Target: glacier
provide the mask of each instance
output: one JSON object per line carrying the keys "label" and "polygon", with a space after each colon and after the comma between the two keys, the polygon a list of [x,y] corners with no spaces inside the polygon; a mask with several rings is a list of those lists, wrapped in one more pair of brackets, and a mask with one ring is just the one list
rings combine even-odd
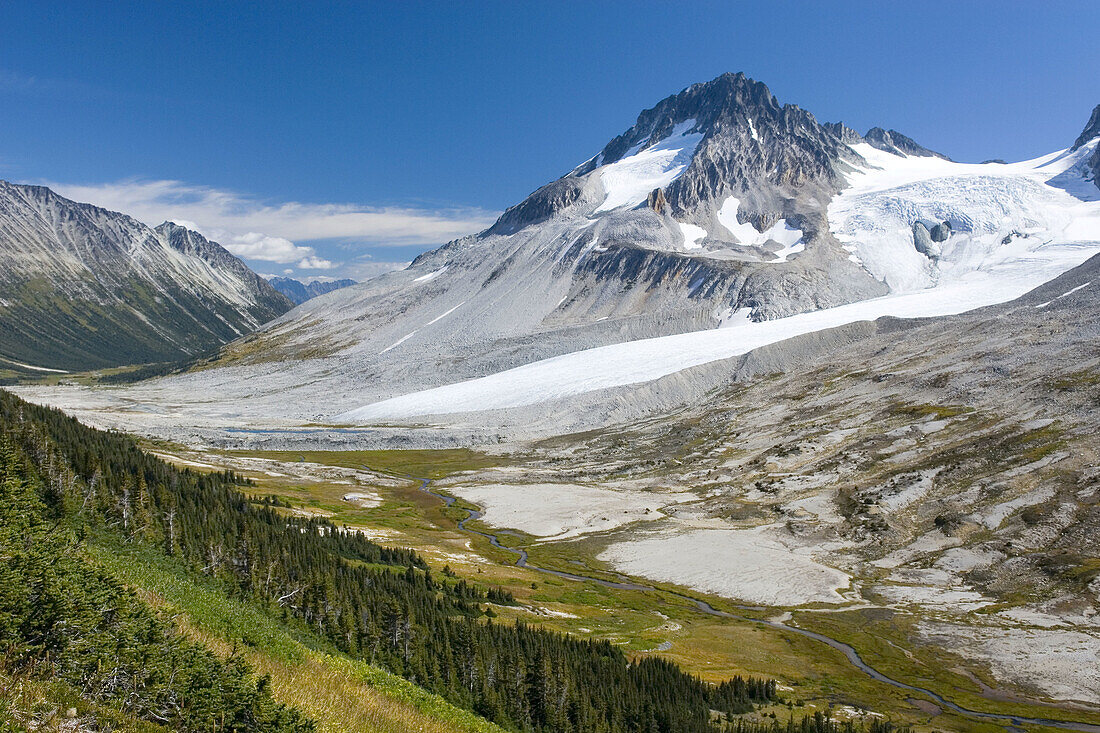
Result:
{"label": "glacier", "polygon": [[[852,147],[868,162],[848,175],[848,186],[827,207],[831,232],[870,273],[890,286],[889,295],[762,322],[743,320],[721,328],[630,341],[568,353],[474,379],[400,395],[338,413],[332,419],[337,424],[358,424],[521,407],[601,390],[652,381],[681,370],[740,355],[778,341],[859,321],[884,317],[913,318],[947,316],[1011,300],[1100,253],[1100,197],[1064,184],[1098,144],[1096,140],[1072,153],[1067,150],[1015,164],[963,164],[936,157],[896,155],[860,143]],[[915,220],[948,221],[952,228],[939,257],[930,258],[914,249],[910,222]],[[722,224],[752,228],[736,224],[737,199],[730,198],[723,206]],[[789,252],[798,242],[782,242]],[[772,228],[790,227],[783,220]]]}

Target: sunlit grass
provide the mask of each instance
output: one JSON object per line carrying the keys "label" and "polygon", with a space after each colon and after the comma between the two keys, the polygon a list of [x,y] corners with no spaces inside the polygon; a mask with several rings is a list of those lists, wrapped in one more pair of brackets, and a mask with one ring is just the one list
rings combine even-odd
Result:
{"label": "sunlit grass", "polygon": [[318,722],[320,731],[359,733],[422,731],[428,733],[502,733],[502,729],[397,676],[337,652],[332,646],[292,620],[285,623],[251,603],[228,598],[215,583],[194,579],[173,561],[147,548],[121,544],[108,538],[99,538],[88,547],[88,552],[122,581],[142,593],[150,602],[176,615],[177,622],[186,634],[224,656],[235,652],[247,660],[258,673],[270,675],[274,699],[297,708]]}

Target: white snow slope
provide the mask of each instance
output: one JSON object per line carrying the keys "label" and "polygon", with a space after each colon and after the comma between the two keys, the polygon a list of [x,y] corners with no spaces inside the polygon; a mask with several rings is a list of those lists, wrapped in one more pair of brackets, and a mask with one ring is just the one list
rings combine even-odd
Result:
{"label": "white snow slope", "polygon": [[[723,328],[628,342],[565,354],[480,378],[390,398],[336,415],[335,422],[361,424],[418,417],[520,407],[618,386],[647,382],[690,367],[735,356],[792,337],[854,322],[888,316],[912,318],[950,315],[1013,299],[1079,264],[1100,250],[1100,190],[1083,185],[1077,172],[1099,142],[1099,138],[1071,153],[1064,151],[1017,164],[962,164],[931,157],[899,156],[862,144],[855,146],[869,166],[848,176],[850,185],[829,204],[828,216],[833,233],[868,271],[891,287],[887,296],[764,322],[743,321]],[[922,254],[914,248],[912,226],[915,221],[950,222],[953,231],[935,259]],[[676,160],[697,143],[679,133],[660,155],[662,175],[678,174]],[[634,202],[656,177],[634,186],[608,186],[607,169],[603,179],[609,195],[602,208]]]}
{"label": "white snow slope", "polygon": [[704,135],[690,132],[697,123],[693,118],[677,125],[667,137],[651,147],[643,149],[640,145],[629,151],[623,158],[600,169],[600,179],[607,196],[603,203],[596,209],[596,213],[624,207],[632,207],[646,201],[648,194],[658,188],[663,188],[679,176],[691,161],[694,151]]}

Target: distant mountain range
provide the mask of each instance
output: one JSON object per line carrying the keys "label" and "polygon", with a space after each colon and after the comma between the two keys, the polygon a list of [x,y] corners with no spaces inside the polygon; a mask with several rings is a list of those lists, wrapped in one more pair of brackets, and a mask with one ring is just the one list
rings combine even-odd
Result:
{"label": "distant mountain range", "polygon": [[290,310],[292,303],[225,249],[197,233],[167,221],[154,229],[126,215],[71,201],[44,187],[0,182],[0,369],[32,374],[44,370],[82,370],[148,362],[176,361],[208,352]]}
{"label": "distant mountain range", "polygon": [[300,304],[308,300],[333,291],[356,284],[355,280],[345,278],[327,281],[317,280],[312,281],[307,284],[292,278],[275,276],[267,281],[278,291],[284,295],[296,305]]}

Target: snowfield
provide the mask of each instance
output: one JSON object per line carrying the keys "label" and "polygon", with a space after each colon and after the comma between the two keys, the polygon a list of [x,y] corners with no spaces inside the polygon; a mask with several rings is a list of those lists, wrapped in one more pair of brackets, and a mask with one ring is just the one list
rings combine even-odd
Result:
{"label": "snowfield", "polygon": [[629,151],[623,158],[600,169],[600,179],[606,193],[606,200],[596,209],[596,213],[625,207],[630,208],[646,201],[650,192],[657,188],[664,188],[682,173],[690,162],[697,146],[704,136],[700,133],[690,133],[697,123],[693,118],[675,126],[670,135],[653,146],[644,149],[639,145]]}
{"label": "snowfield", "polygon": [[888,296],[764,322],[740,320],[722,328],[615,344],[558,356],[480,378],[387,399],[334,416],[335,423],[365,424],[377,421],[520,407],[614,387],[648,382],[684,369],[737,356],[778,341],[862,320],[872,320],[885,316],[912,318],[951,315],[1013,299],[1081,263],[1100,250],[1100,241],[1065,245],[1049,245],[1032,252],[1022,251],[1022,246],[1013,246],[1017,256],[1007,256],[935,288]]}
{"label": "snowfield", "polygon": [[693,224],[677,222],[684,238],[684,248],[690,250],[701,249],[703,245],[700,243],[708,236],[708,232],[703,228]]}
{"label": "snowfield", "polygon": [[775,261],[785,261],[789,255],[802,251],[804,247],[802,230],[792,227],[785,219],[781,219],[766,231],[760,233],[750,222],[740,223],[737,216],[740,202],[736,197],[729,197],[724,202],[717,214],[718,221],[737,238],[739,243],[745,246],[761,246],[772,240],[783,246]]}
{"label": "snowfield", "polygon": [[[863,144],[853,146],[869,162],[866,168],[849,174],[849,185],[827,208],[834,234],[867,270],[890,286],[890,295],[764,322],[741,320],[722,328],[633,341],[574,352],[474,379],[402,395],[335,414],[335,423],[357,424],[528,406],[609,388],[651,381],[684,369],[740,355],[778,341],[855,322],[889,316],[908,318],[946,316],[1011,300],[1100,253],[1100,192],[1081,184],[1079,170],[1100,139],[1071,154],[1064,151],[1019,164],[962,164],[931,157],[897,156]],[[675,134],[661,143],[604,169],[608,197],[602,208],[640,202],[654,186],[652,175],[678,176],[681,155],[694,149],[693,135]],[[764,234],[736,221],[737,199],[729,198],[718,215],[722,224],[759,245],[771,238],[785,247],[777,256],[781,260],[803,248],[802,233],[781,220]],[[952,232],[931,257],[916,250],[913,237],[913,221],[949,222]],[[699,230],[682,226],[686,247],[699,246]]]}
{"label": "snowfield", "polygon": [[[828,216],[832,232],[875,277],[885,281],[895,293],[933,287],[955,273],[981,268],[989,258],[1003,258],[1004,238],[1022,242],[1025,250],[1034,251],[1048,244],[1100,240],[1100,191],[1075,184],[1080,176],[1069,175],[1091,151],[1095,142],[1069,155],[1064,151],[1017,164],[962,164],[931,157],[900,157],[860,143],[853,148],[869,162],[866,168],[848,176],[849,186],[828,205]],[[929,257],[914,248],[912,226],[919,220],[933,225],[945,221],[951,224],[952,234],[940,244],[939,257]]]}

